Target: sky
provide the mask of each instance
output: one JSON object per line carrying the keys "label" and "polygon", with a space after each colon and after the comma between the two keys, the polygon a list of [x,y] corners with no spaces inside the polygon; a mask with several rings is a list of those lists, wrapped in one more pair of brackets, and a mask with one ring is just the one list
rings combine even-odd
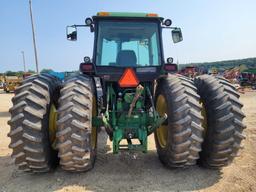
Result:
{"label": "sky", "polygon": [[[165,18],[169,18],[173,21],[173,25],[182,28],[184,42],[173,45],[170,30],[164,30],[163,35],[165,58],[169,57],[173,57],[175,62],[183,63],[200,62],[206,62],[224,60],[256,57],[256,1],[254,0],[189,0],[72,0],[33,0],[32,2],[35,24],[39,63],[39,69],[50,68],[56,71],[77,70],[84,56],[92,56],[93,40],[93,33],[90,33],[88,28],[79,29],[78,34],[78,41],[72,42],[66,40],[66,26],[72,24],[84,24],[84,18],[95,15],[98,11],[127,12],[137,12],[156,13]],[[8,70],[18,71],[23,69],[23,64],[21,51],[25,51],[25,56],[27,68],[35,71],[35,65],[28,0],[0,0],[1,4],[0,9],[0,72],[4,72]]]}

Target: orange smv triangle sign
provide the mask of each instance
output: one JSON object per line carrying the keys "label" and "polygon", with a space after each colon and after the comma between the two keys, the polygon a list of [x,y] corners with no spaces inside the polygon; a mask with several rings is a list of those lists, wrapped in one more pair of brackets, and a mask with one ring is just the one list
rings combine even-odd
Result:
{"label": "orange smv triangle sign", "polygon": [[139,83],[139,81],[133,69],[131,68],[127,68],[124,72],[119,81],[119,86],[123,88],[126,87],[136,87]]}

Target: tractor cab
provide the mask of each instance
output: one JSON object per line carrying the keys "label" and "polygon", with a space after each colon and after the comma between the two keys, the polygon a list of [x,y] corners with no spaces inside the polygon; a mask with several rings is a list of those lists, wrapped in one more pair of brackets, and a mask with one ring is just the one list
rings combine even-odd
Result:
{"label": "tractor cab", "polygon": [[[140,81],[151,81],[155,79],[164,72],[164,65],[166,64],[163,53],[162,32],[163,27],[172,29],[173,39],[175,43],[182,41],[182,36],[180,28],[174,28],[170,27],[172,23],[169,19],[164,20],[164,19],[156,14],[146,13],[122,13],[100,12],[97,15],[85,20],[85,26],[90,27],[91,32],[95,32],[94,48],[94,52],[92,60],[88,57],[85,57],[84,61],[81,65],[80,70],[85,73],[95,74],[107,81],[118,81],[124,72],[126,68],[132,68]],[[74,25],[67,28],[68,33],[67,36],[69,40],[77,40],[77,27],[81,27],[83,25]],[[174,66],[166,69],[170,69],[175,70],[176,68],[172,62],[172,58],[169,58],[167,64]]]}

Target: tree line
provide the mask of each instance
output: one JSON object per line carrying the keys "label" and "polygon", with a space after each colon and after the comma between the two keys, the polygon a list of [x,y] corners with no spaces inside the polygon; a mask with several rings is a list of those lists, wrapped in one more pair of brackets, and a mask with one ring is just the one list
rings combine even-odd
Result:
{"label": "tree line", "polygon": [[[24,73],[24,71],[9,71],[11,70],[7,71],[4,73],[0,73],[0,76],[5,76],[3,75],[10,76],[22,76]],[[39,72],[43,73],[47,73],[52,72],[54,71],[51,69],[43,69]],[[26,73],[34,74],[37,73],[33,70],[28,70]]]}
{"label": "tree line", "polygon": [[256,57],[254,58],[239,59],[233,60],[220,61],[212,62],[208,62],[196,63],[192,63],[181,65],[181,68],[184,68],[188,66],[202,67],[213,68],[213,67],[218,68],[223,68],[227,69],[237,67],[243,65],[244,65],[248,68],[256,68]]}

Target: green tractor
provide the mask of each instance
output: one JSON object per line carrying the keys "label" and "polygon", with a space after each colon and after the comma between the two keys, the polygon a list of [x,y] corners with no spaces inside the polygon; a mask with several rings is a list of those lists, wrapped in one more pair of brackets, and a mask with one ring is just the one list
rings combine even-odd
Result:
{"label": "green tractor", "polygon": [[94,41],[93,58],[85,57],[84,62],[80,64],[80,74],[67,79],[63,82],[54,76],[47,74],[34,75],[24,80],[21,86],[15,91],[15,95],[12,101],[14,106],[10,109],[11,117],[9,123],[11,130],[9,134],[11,141],[9,147],[13,149],[12,156],[19,169],[30,172],[45,172],[59,164],[65,171],[78,172],[90,170],[94,166],[97,150],[97,134],[103,126],[113,144],[113,154],[126,150],[147,153],[148,136],[154,133],[157,152],[161,162],[168,168],[193,166],[198,163],[211,168],[219,168],[229,164],[237,154],[244,136],[242,132],[245,127],[242,121],[245,116],[241,110],[242,106],[235,88],[226,79],[206,75],[200,76],[193,81],[183,76],[176,74],[177,67],[169,57],[165,63],[163,52],[162,30],[171,28],[174,44],[183,40],[180,28],[171,27],[171,20],[160,17],[156,14],[99,12],[95,17],[85,19],[85,25],[75,25],[67,27],[67,38],[72,41],[77,40],[77,27],[89,27],[94,34]]}

